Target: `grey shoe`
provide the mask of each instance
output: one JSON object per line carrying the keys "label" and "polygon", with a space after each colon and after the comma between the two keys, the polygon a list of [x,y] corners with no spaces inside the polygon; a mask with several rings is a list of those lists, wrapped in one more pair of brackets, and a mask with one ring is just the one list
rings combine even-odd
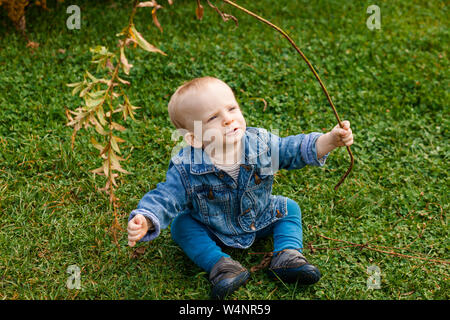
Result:
{"label": "grey shoe", "polygon": [[292,249],[286,249],[273,256],[269,269],[269,275],[273,277],[277,277],[286,282],[294,282],[298,280],[300,284],[313,284],[320,280],[321,275],[318,269],[307,261],[305,257],[298,250]]}
{"label": "grey shoe", "polygon": [[250,276],[250,272],[246,269],[238,262],[230,258],[226,257],[222,257],[213,267],[210,273],[209,279],[213,286],[211,293],[211,297],[214,299],[223,299],[241,286],[247,282]]}

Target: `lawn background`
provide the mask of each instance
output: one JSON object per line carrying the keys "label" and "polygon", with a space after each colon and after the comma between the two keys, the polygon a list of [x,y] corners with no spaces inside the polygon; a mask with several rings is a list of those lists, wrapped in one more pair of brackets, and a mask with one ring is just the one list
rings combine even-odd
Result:
{"label": "lawn background", "polygon": [[[329,91],[342,119],[350,119],[355,137],[354,145],[355,167],[337,193],[332,189],[348,166],[349,160],[345,148],[332,152],[324,168],[310,167],[295,171],[281,171],[276,175],[273,193],[287,196],[298,202],[302,210],[304,243],[324,247],[335,247],[343,244],[321,238],[319,234],[334,238],[382,246],[410,248],[399,252],[449,261],[447,220],[448,202],[449,115],[448,11],[444,1],[259,1],[239,0],[240,4],[270,20],[288,32],[317,69]],[[74,109],[82,102],[64,84],[80,81],[85,70],[94,71],[89,48],[100,44],[115,49],[116,35],[127,22],[131,7],[130,1],[77,1],[56,6],[49,0],[50,12],[31,6],[27,12],[28,37],[40,45],[35,51],[26,47],[26,41],[13,28],[0,9],[0,299],[208,299],[210,287],[206,274],[189,260],[172,240],[168,228],[152,243],[138,244],[146,249],[143,255],[133,258],[124,232],[119,235],[120,250],[114,245],[110,229],[113,218],[107,197],[95,189],[104,185],[103,179],[88,172],[101,165],[96,151],[88,142],[92,132],[79,132],[73,152],[70,146],[71,129],[66,127],[65,108]],[[123,167],[134,174],[120,177],[120,222],[125,231],[129,212],[134,209],[142,196],[164,178],[171,152],[177,141],[171,141],[172,128],[167,113],[167,102],[176,87],[191,78],[209,75],[221,78],[233,88],[249,125],[278,131],[281,136],[332,129],[335,119],[318,84],[305,64],[285,40],[272,29],[228,6],[220,7],[239,18],[239,28],[230,21],[225,24],[206,3],[203,21],[195,20],[195,1],[176,0],[171,7],[165,2],[157,17],[165,31],[161,34],[152,23],[150,9],[140,10],[135,18],[136,26],[148,40],[167,53],[167,57],[136,50],[129,54],[128,61],[134,65],[127,79],[132,83],[128,93],[133,104],[142,107],[137,114],[139,122],[126,122],[124,157],[131,156]],[[316,285],[307,287],[273,281],[262,271],[254,273],[248,284],[232,295],[233,299],[449,299],[449,265],[396,257],[371,251],[348,248],[340,250],[305,251],[307,258],[321,270],[323,277]],[[271,238],[257,242],[250,250],[228,250],[230,254],[248,268],[258,263],[263,256],[247,253],[271,250]],[[67,30],[68,4],[80,5],[82,22],[80,30]],[[381,7],[381,30],[367,29],[367,7],[373,3]],[[77,265],[81,270],[81,290],[66,288],[69,265]],[[381,272],[381,290],[367,290],[368,266],[378,266]],[[260,98],[269,104],[265,112]]]}

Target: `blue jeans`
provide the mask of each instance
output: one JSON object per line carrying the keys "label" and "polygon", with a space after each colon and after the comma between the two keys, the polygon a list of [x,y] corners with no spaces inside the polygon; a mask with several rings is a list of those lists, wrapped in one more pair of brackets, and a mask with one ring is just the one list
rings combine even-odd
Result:
{"label": "blue jeans", "polygon": [[[171,227],[171,234],[173,239],[194,263],[209,273],[214,265],[223,257],[231,257],[223,252],[220,246],[221,244],[220,240],[209,231],[206,226],[193,219],[189,213],[185,213],[177,216],[173,221]],[[288,199],[287,204],[287,215],[281,219],[265,228],[256,232],[256,239],[261,238],[273,234],[274,244],[274,251],[280,251],[286,249],[298,249],[301,253],[302,243],[302,235],[301,212],[300,208],[295,201]]]}

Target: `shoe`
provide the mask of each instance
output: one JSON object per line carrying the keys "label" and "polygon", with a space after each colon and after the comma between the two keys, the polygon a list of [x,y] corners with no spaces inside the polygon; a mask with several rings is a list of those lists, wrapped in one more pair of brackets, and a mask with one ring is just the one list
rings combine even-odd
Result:
{"label": "shoe", "polygon": [[268,271],[269,275],[274,278],[278,277],[285,282],[291,283],[298,280],[300,285],[308,285],[316,283],[322,277],[317,267],[309,263],[306,259],[298,250],[292,249],[285,249],[273,257]]}
{"label": "shoe", "polygon": [[246,269],[238,262],[230,258],[226,257],[222,257],[213,267],[210,273],[209,279],[213,286],[211,293],[211,299],[223,299],[241,286],[247,282],[250,276],[250,272]]}

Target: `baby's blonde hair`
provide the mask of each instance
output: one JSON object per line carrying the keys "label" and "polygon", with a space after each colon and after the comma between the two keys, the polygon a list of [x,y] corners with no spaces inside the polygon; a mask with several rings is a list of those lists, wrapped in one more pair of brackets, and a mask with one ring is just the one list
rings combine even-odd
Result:
{"label": "baby's blonde hair", "polygon": [[205,87],[208,83],[217,82],[215,81],[222,83],[226,85],[222,80],[208,76],[199,78],[195,78],[183,84],[179,87],[177,89],[170,99],[168,106],[168,110],[170,119],[174,126],[178,129],[189,129],[185,121],[186,116],[183,116],[183,99],[187,92],[189,92],[192,90],[198,90]]}

